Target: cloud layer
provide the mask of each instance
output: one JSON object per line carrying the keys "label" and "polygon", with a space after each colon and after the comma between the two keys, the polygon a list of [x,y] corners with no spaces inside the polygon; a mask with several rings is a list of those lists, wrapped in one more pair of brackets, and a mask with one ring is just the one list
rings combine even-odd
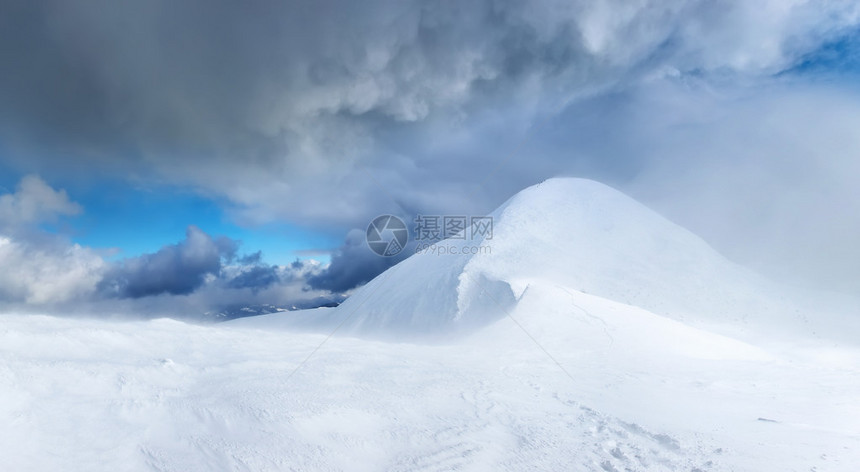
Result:
{"label": "cloud layer", "polygon": [[[852,126],[859,94],[836,79],[799,71],[857,33],[860,5],[849,0],[738,0],[546,1],[526,3],[502,0],[467,2],[382,1],[261,2],[136,0],[79,2],[8,0],[0,8],[0,141],[2,164],[20,174],[37,173],[51,181],[95,176],[173,183],[227,202],[227,211],[240,225],[279,221],[339,228],[348,236],[328,268],[302,268],[315,290],[339,292],[364,282],[391,263],[368,254],[359,235],[371,218],[379,214],[483,214],[526,185],[560,174],[593,177],[624,189],[699,233],[730,256],[776,274],[790,271],[809,281],[828,273],[840,288],[860,288],[860,253],[853,242],[858,226]],[[103,266],[98,292],[121,304],[201,293],[215,286],[256,296],[270,295],[287,280],[302,294],[289,269],[235,259],[210,236],[191,229],[185,241],[149,255]],[[39,243],[24,243],[19,230],[82,211],[66,197],[32,176],[13,194],[0,197],[0,229],[19,254],[65,255]],[[19,287],[15,300],[34,296]]]}
{"label": "cloud layer", "polygon": [[[0,42],[11,45],[0,52],[5,72],[0,79],[0,136],[17,166],[28,171],[52,172],[56,168],[77,168],[83,160],[103,172],[152,175],[230,198],[238,217],[251,221],[285,218],[303,221],[362,222],[381,206],[406,208],[423,205],[442,188],[456,203],[474,191],[475,174],[487,173],[510,145],[529,131],[534,119],[556,112],[572,101],[656,77],[677,75],[758,77],[784,71],[823,43],[857,25],[858,5],[848,1],[641,1],[548,1],[529,4],[497,0],[462,3],[381,1],[361,2],[301,2],[159,1],[33,2],[15,0],[4,3],[0,22]],[[507,184],[502,192],[479,192],[484,206],[515,189]],[[495,177],[517,181],[518,166],[502,166]],[[30,152],[62,156],[31,162]],[[461,160],[469,161],[471,172],[462,173]],[[494,146],[488,138],[510,136]]]}

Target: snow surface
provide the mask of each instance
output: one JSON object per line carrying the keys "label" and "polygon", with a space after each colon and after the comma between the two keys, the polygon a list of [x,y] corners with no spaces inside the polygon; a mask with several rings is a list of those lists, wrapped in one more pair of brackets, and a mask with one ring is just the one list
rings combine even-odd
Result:
{"label": "snow surface", "polygon": [[[722,258],[695,236],[608,187],[579,179],[554,179],[521,192],[497,210],[491,255],[415,255],[380,275],[337,308],[278,313],[203,327],[171,320],[126,322],[11,315],[0,317],[0,458],[4,470],[467,470],[860,471],[860,348],[850,305],[818,308]],[[476,241],[447,242],[467,246]]]}

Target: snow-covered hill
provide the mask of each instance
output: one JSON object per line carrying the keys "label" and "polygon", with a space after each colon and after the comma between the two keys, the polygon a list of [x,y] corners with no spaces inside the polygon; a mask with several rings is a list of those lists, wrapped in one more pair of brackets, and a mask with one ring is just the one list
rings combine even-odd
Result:
{"label": "snow-covered hill", "polygon": [[640,308],[691,325],[750,340],[775,333],[853,341],[857,338],[846,332],[841,310],[812,303],[725,259],[700,238],[616,190],[594,181],[574,178],[555,178],[521,191],[494,212],[493,239],[450,239],[440,243],[445,253],[426,251],[413,255],[356,292],[338,308],[323,315],[306,313],[283,319],[278,323],[326,330],[343,323],[339,332],[384,338],[436,338],[484,327],[501,318],[534,285],[558,286]]}
{"label": "snow-covered hill", "polygon": [[852,312],[823,313],[797,303],[780,288],[727,261],[697,237],[605,185],[577,179],[553,179],[519,193],[496,211],[493,240],[444,242],[461,247],[486,244],[492,252],[458,255],[419,254],[389,269],[336,308],[274,313],[204,327],[172,321],[112,322],[28,316],[0,316],[0,459],[7,470],[405,470],[760,471],[855,471],[860,463],[860,354]]}

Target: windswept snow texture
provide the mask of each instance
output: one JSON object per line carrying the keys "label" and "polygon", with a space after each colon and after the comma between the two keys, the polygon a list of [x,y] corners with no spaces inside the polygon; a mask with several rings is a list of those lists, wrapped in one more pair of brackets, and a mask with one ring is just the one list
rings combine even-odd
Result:
{"label": "windswept snow texture", "polygon": [[267,315],[202,327],[169,320],[131,322],[0,316],[0,460],[3,470],[248,470],[445,471],[449,470],[698,471],[856,471],[860,462],[860,356],[855,326],[836,302],[822,313],[782,295],[780,289],[723,259],[698,238],[603,185],[575,179],[554,179],[522,192],[498,209],[491,255],[415,255],[379,276],[338,307]]}

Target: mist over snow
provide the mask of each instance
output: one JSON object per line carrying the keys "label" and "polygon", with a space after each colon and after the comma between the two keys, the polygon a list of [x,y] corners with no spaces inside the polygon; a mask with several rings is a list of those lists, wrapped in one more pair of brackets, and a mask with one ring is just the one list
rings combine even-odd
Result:
{"label": "mist over snow", "polygon": [[320,1],[0,0],[0,442],[0,470],[315,470],[856,471],[860,462],[860,176],[860,4],[853,0],[577,0],[434,2],[419,0]]}

